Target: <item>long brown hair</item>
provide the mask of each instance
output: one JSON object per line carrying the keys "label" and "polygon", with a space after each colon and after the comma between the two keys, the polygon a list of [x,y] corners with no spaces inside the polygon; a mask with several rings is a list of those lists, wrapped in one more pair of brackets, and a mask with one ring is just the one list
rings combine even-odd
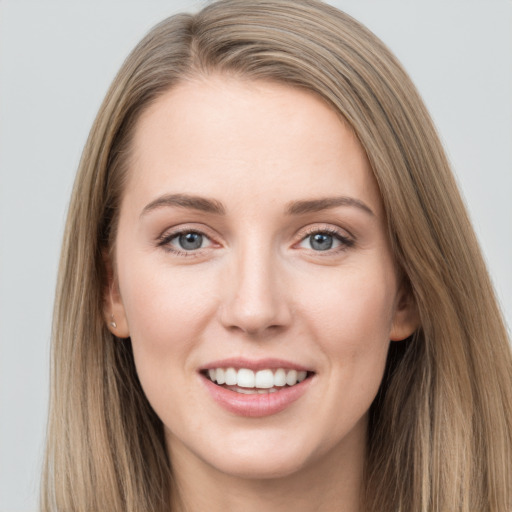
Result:
{"label": "long brown hair", "polygon": [[366,28],[339,10],[314,0],[226,0],[213,3],[195,15],[175,15],[156,26],[130,54],[115,79],[99,111],[82,156],[71,200],[62,251],[53,326],[52,387],[41,503],[43,511],[93,511],[130,512],[170,510],[172,469],[166,453],[162,425],[146,400],[135,372],[129,339],[121,343],[107,330],[102,312],[106,280],[104,258],[114,247],[119,206],[129,161],[131,136],[140,114],[165,91],[192,76],[223,73],[248,79],[278,81],[319,95],[350,124],[368,155],[382,196],[397,265],[416,302],[422,325],[409,341],[391,343],[384,380],[371,409],[366,467],[365,511],[436,512],[504,512],[512,509],[512,358],[501,314],[473,231],[433,124],[413,84],[389,50]]}

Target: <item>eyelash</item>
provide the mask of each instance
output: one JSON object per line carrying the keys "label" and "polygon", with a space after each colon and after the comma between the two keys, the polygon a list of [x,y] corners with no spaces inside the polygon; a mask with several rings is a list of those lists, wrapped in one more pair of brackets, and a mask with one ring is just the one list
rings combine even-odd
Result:
{"label": "eyelash", "polygon": [[[354,246],[355,242],[353,238],[342,235],[337,229],[330,227],[319,228],[315,227],[307,230],[301,234],[301,239],[293,246],[296,246],[306,240],[310,237],[317,234],[326,234],[333,237],[340,243],[339,247],[332,249],[328,249],[324,251],[311,249],[312,252],[321,256],[329,256],[346,250]],[[195,229],[185,229],[187,228],[163,234],[157,239],[157,245],[167,252],[172,253],[178,256],[189,257],[194,257],[202,254],[204,248],[200,248],[193,250],[180,250],[170,245],[171,241],[182,235],[191,234],[196,234],[204,237],[212,243],[211,237],[199,230]]]}
{"label": "eyelash", "polygon": [[307,229],[302,235],[300,239],[299,244],[303,242],[310,237],[317,234],[326,234],[331,236],[337,240],[340,244],[340,246],[336,248],[323,251],[317,251],[310,249],[311,251],[320,256],[329,256],[340,252],[345,251],[355,245],[355,240],[350,237],[342,235],[339,230],[331,227],[323,227],[321,228],[315,227]]}
{"label": "eyelash", "polygon": [[207,239],[211,242],[211,237],[199,230],[195,229],[189,229],[185,228],[169,233],[165,233],[160,236],[157,240],[158,240],[157,246],[160,247],[167,252],[174,254],[178,256],[188,257],[192,257],[199,256],[202,252],[201,248],[194,250],[189,250],[189,251],[177,249],[170,244],[172,240],[182,235],[191,234],[196,234],[201,236]]}

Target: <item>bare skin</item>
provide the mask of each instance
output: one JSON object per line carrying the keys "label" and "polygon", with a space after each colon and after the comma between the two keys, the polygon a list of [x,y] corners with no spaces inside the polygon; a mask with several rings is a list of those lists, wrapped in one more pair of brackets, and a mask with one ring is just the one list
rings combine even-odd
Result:
{"label": "bare skin", "polygon": [[[225,510],[255,512],[266,510],[308,512],[314,511],[323,512],[335,511],[344,512],[359,512],[360,498],[359,492],[362,482],[365,439],[352,439],[349,448],[353,453],[340,453],[336,449],[315,463],[306,465],[304,469],[284,477],[259,479],[241,479],[210,468],[204,475],[202,464],[188,458],[186,453],[172,452],[173,459],[181,469],[176,474],[175,495],[183,498],[176,500],[173,509],[181,512],[208,511],[220,512]],[[339,463],[343,460],[354,460],[354,467]]]}

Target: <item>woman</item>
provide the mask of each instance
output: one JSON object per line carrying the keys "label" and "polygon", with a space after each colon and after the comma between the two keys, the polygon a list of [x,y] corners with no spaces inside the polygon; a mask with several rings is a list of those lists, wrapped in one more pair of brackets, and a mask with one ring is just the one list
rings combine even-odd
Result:
{"label": "woman", "polygon": [[128,57],[104,101],[84,151],[71,203],[63,249],[54,324],[53,383],[42,510],[298,510],[503,511],[512,508],[512,364],[507,337],[478,246],[432,123],[411,82],[392,55],[374,35],[345,14],[318,2],[228,0],[211,4],[195,16],[179,15],[158,24]]}

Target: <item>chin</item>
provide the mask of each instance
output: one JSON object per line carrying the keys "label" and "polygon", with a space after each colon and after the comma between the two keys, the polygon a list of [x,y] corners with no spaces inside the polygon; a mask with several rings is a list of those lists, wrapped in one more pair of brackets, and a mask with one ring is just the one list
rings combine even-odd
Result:
{"label": "chin", "polygon": [[213,452],[198,454],[209,465],[224,474],[246,479],[277,479],[286,477],[301,471],[315,458],[311,452],[315,451],[313,447],[308,447],[305,440],[297,441],[280,439],[279,442],[271,442],[270,435],[265,439],[255,437],[245,442],[229,442],[219,446]]}
{"label": "chin", "polygon": [[233,458],[229,461],[225,460],[220,461],[213,465],[217,470],[225,474],[233,477],[245,479],[260,480],[278,479],[287,477],[300,471],[304,466],[304,461],[301,461],[296,457],[281,458],[274,455],[263,455],[259,454],[252,457],[237,457]]}

